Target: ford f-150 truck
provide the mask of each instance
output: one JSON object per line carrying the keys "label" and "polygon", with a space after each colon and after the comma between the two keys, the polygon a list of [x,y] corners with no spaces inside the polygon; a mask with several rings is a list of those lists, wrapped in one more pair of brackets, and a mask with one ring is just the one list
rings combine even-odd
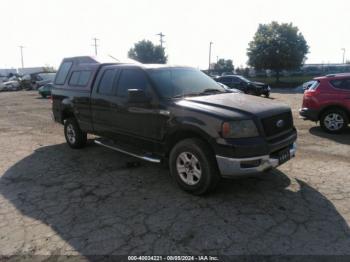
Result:
{"label": "ford f-150 truck", "polygon": [[95,143],[144,160],[156,163],[164,162],[169,165],[171,175],[182,189],[193,194],[202,194],[212,189],[222,177],[235,177],[256,174],[280,165],[295,156],[295,143],[297,136],[290,108],[280,103],[231,91],[219,84],[197,69],[179,66],[112,63],[101,63],[91,57],[64,58],[56,75],[52,95],[52,107],[54,120],[64,125],[64,132],[68,145],[73,148],[82,148],[86,143],[88,133],[96,135]]}

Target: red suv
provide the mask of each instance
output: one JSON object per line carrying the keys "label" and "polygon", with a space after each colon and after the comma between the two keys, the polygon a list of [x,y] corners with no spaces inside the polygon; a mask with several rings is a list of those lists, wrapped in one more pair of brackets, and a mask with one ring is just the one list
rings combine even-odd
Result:
{"label": "red suv", "polygon": [[326,132],[333,133],[339,133],[345,129],[348,126],[350,117],[350,73],[340,74],[326,75],[328,76],[314,78],[313,83],[308,85],[308,89],[304,92],[302,108],[300,109],[299,114],[305,119],[315,121],[320,121],[320,125]]}

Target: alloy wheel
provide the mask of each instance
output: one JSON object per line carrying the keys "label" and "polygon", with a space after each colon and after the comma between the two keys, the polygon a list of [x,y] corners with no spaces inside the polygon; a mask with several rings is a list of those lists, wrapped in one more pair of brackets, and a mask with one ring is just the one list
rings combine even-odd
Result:
{"label": "alloy wheel", "polygon": [[182,181],[188,185],[192,186],[197,184],[200,180],[202,175],[202,171],[201,166],[199,161],[195,155],[189,152],[182,152],[177,158],[176,165],[177,171]]}
{"label": "alloy wheel", "polygon": [[324,124],[326,128],[332,131],[336,131],[341,129],[342,128],[344,124],[344,120],[342,116],[340,114],[336,113],[329,113],[324,119]]}
{"label": "alloy wheel", "polygon": [[74,128],[72,124],[68,124],[70,125],[67,125],[67,138],[70,143],[73,144],[76,142],[76,134]]}

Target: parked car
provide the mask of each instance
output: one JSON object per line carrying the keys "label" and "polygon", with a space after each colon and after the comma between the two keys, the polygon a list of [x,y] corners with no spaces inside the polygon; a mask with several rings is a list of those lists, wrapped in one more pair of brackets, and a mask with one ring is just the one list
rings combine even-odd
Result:
{"label": "parked car", "polygon": [[2,83],[3,89],[3,91],[16,91],[22,89],[20,88],[20,84],[19,80],[15,79],[10,79],[9,81],[5,82]]}
{"label": "parked car", "polygon": [[227,91],[235,93],[243,93],[241,90],[233,88],[230,88],[224,84],[219,82],[217,82],[220,86],[226,89]]}
{"label": "parked car", "polygon": [[95,143],[120,152],[154,163],[168,163],[171,175],[182,189],[193,194],[202,194],[214,188],[221,177],[234,177],[255,174],[280,165],[294,157],[297,134],[294,126],[291,110],[288,106],[274,101],[267,102],[259,98],[229,91],[195,68],[163,65],[102,64],[89,57],[64,58],[57,73],[52,91],[52,107],[54,120],[64,125],[64,132],[67,143],[72,148],[81,148],[86,145],[88,132],[99,136]]}
{"label": "parked car", "polygon": [[322,128],[329,133],[340,133],[348,126],[350,117],[350,73],[345,74],[334,74],[315,78],[313,83],[304,93],[302,107],[299,112],[302,117],[307,120],[319,121]]}
{"label": "parked car", "polygon": [[53,84],[52,83],[48,83],[46,84],[43,86],[42,86],[38,89],[38,93],[44,98],[49,97],[47,96],[51,96],[51,91],[53,87]]}
{"label": "parked car", "polygon": [[263,95],[269,98],[271,89],[270,88],[267,84],[256,82],[251,81],[242,76],[238,75],[226,75],[219,77],[215,78],[216,81],[222,83],[231,88],[235,88],[240,90],[247,94],[257,95],[258,96]]}
{"label": "parked car", "polygon": [[54,81],[56,73],[38,73],[35,82],[33,83],[37,89],[42,86],[43,86],[48,83],[52,83]]}

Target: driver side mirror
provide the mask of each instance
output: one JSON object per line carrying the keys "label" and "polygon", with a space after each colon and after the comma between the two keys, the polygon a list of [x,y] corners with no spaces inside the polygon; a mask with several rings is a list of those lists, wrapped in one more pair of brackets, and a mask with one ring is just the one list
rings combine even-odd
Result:
{"label": "driver side mirror", "polygon": [[143,90],[137,89],[128,89],[128,103],[133,104],[143,104],[150,103],[151,99],[152,98],[147,97],[145,92]]}

